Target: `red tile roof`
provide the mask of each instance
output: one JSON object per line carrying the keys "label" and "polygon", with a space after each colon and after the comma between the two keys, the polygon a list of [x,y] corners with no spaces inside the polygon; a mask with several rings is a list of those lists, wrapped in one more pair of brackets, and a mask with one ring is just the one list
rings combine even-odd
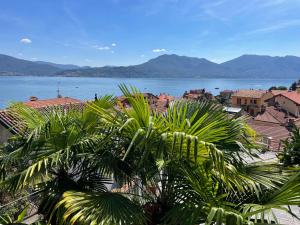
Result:
{"label": "red tile roof", "polygon": [[292,101],[298,105],[300,105],[300,95],[299,93],[295,91],[293,91],[289,92],[281,93],[280,96],[286,97],[288,99]]}
{"label": "red tile roof", "polygon": [[257,115],[254,119],[255,121],[259,121],[271,123],[283,124],[287,122],[288,118],[286,114],[286,113],[283,112],[276,109],[275,107],[271,106],[270,107],[266,107],[265,111],[262,113]]}
{"label": "red tile roof", "polygon": [[233,95],[232,93],[232,96],[243,97],[259,98],[260,98],[267,92],[264,90],[240,90],[236,91]]}
{"label": "red tile roof", "polygon": [[284,140],[290,136],[290,133],[287,128],[278,124],[270,125],[266,123],[261,123],[253,121],[249,120],[251,121],[248,121],[249,126],[257,132],[257,134],[267,137],[270,137],[274,139],[275,141],[280,142],[280,140]]}
{"label": "red tile roof", "polygon": [[[29,107],[37,109],[42,112],[46,113],[53,107],[59,107],[59,109],[64,110],[68,110],[73,109],[80,110],[84,107],[84,103],[82,101],[72,98],[67,97],[63,97],[61,98],[47,99],[43,100],[39,100],[24,102],[25,105]],[[11,130],[10,131],[14,133],[18,133],[26,127],[18,117],[18,116],[8,109],[5,110],[0,110],[0,123],[6,127]]]}
{"label": "red tile roof", "polygon": [[161,101],[170,101],[170,102],[174,100],[175,99],[174,96],[169,95],[161,93],[158,97],[158,100]]}
{"label": "red tile roof", "polygon": [[270,92],[274,95],[272,96],[276,96],[280,94],[288,92],[288,90],[271,90]]}
{"label": "red tile roof", "polygon": [[63,97],[61,98],[47,99],[43,100],[39,100],[24,102],[25,105],[29,107],[36,108],[54,107],[55,106],[63,106],[73,104],[80,104],[83,102],[77,99],[67,97]]}

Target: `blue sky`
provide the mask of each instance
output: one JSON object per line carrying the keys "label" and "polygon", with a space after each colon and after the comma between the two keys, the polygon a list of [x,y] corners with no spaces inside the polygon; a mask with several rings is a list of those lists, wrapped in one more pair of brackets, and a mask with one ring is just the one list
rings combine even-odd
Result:
{"label": "blue sky", "polygon": [[39,60],[92,66],[137,64],[162,54],[175,54],[200,57],[216,62],[222,62],[244,54],[285,55],[300,55],[300,0],[25,0],[1,0],[0,7],[0,53],[31,60]]}

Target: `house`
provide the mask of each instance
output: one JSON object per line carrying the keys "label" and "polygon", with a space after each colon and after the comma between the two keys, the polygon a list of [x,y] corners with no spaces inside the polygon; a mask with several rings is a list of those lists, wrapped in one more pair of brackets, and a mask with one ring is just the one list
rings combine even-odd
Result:
{"label": "house", "polygon": [[[35,97],[31,97],[29,101],[23,102],[23,104],[29,107],[45,112],[52,108],[58,108],[62,110],[78,109],[82,109],[83,105],[84,105],[83,102],[77,99],[66,97],[57,98],[40,100],[39,99]],[[0,144],[2,144],[6,142],[9,138],[15,134],[20,133],[21,130],[25,128],[19,118],[8,108],[9,109],[0,110]]]}
{"label": "house", "polygon": [[260,144],[266,148],[267,149],[273,151],[280,151],[282,148],[282,141],[290,137],[290,131],[284,126],[279,124],[273,123],[266,123],[252,120],[251,118],[248,122],[248,124],[256,133],[258,137],[258,144]]}
{"label": "house", "polygon": [[288,92],[287,90],[271,90],[267,92],[266,92],[263,97],[265,102],[268,106],[274,106],[275,104],[275,98],[280,94]]}
{"label": "house", "polygon": [[214,96],[210,92],[206,92],[206,90],[204,89],[194,89],[196,90],[185,91],[184,95],[183,93],[183,97],[184,99],[195,100],[205,99],[208,100],[213,100]]}
{"label": "house", "polygon": [[290,135],[289,125],[290,121],[294,119],[294,117],[289,115],[284,111],[272,106],[266,107],[263,111],[253,118],[248,121],[248,125],[254,130],[255,130],[259,138],[259,143],[266,147],[268,149],[274,151],[279,151],[282,147],[282,141],[289,137]]}
{"label": "house", "polygon": [[[155,95],[151,93],[142,93],[142,95],[143,95],[145,99],[147,99],[148,102],[151,108],[155,108],[158,100],[158,96]],[[125,97],[127,96],[119,96],[117,99],[120,104],[124,107],[130,107],[130,105],[127,98]]]}
{"label": "house", "polygon": [[175,100],[174,96],[168,95],[164,93],[162,93],[158,96],[158,100],[156,104],[156,109],[158,112],[162,112],[166,111],[167,107],[168,109],[169,104]]}
{"label": "house", "polygon": [[284,110],[288,113],[296,117],[300,117],[300,94],[296,91],[287,91],[289,92],[282,93],[276,96],[275,97],[275,104],[279,105],[277,106]]}
{"label": "house", "polygon": [[261,112],[264,106],[264,101],[263,97],[266,92],[265,90],[239,90],[232,94],[232,98],[231,101],[232,107],[241,107],[247,112],[251,115],[253,116],[257,115],[257,113]]}

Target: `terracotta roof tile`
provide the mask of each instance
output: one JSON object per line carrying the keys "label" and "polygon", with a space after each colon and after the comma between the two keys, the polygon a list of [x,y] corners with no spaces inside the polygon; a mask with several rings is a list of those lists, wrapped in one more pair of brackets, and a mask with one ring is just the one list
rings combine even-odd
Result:
{"label": "terracotta roof tile", "polygon": [[270,92],[274,95],[272,96],[276,96],[280,94],[288,92],[287,90],[271,90]]}
{"label": "terracotta roof tile", "polygon": [[257,134],[273,138],[275,141],[280,142],[280,140],[284,140],[290,136],[290,133],[287,128],[278,124],[276,125],[270,125],[266,123],[258,123],[254,121],[248,121],[249,126],[257,132]]}
{"label": "terracotta roof tile", "polygon": [[239,90],[232,94],[234,95],[231,96],[244,97],[259,98],[260,98],[267,92],[264,90]]}
{"label": "terracotta roof tile", "polygon": [[271,106],[270,107],[266,107],[265,111],[262,113],[257,115],[254,119],[256,121],[260,121],[272,123],[283,124],[287,122],[288,117],[287,117],[286,113],[283,112],[276,109],[275,107]]}
{"label": "terracotta roof tile", "polygon": [[65,97],[61,97],[63,98],[58,98],[50,99],[40,100],[30,101],[24,102],[25,105],[34,108],[41,108],[48,107],[61,106],[73,104],[79,104],[83,102],[81,101],[73,98]]}
{"label": "terracotta roof tile", "polygon": [[[76,99],[65,97],[63,98],[47,99],[43,100],[39,100],[24,102],[25,105],[29,107],[37,109],[43,113],[47,113],[54,107],[58,108],[61,110],[69,110],[71,109],[82,110],[85,104],[81,101]],[[20,133],[21,131],[26,129],[26,127],[18,117],[18,116],[8,109],[4,110],[0,110],[0,123],[2,124],[9,129],[13,133]]]}
{"label": "terracotta roof tile", "polygon": [[298,105],[300,105],[300,95],[299,93],[295,91],[293,91],[289,92],[281,93],[280,95],[285,97],[289,99]]}

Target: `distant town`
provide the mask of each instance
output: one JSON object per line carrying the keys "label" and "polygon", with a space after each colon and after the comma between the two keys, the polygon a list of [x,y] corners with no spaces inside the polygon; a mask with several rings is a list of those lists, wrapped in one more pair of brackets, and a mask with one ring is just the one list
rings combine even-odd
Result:
{"label": "distant town", "polygon": [[[230,117],[236,117],[244,115],[248,117],[247,124],[257,133],[257,143],[261,145],[263,149],[277,152],[282,149],[282,142],[290,137],[292,127],[300,127],[300,82],[295,82],[289,87],[271,87],[267,90],[257,90],[253,89],[245,90],[220,90],[219,95],[215,96],[211,93],[203,89],[188,90],[183,93],[182,97],[176,97],[162,92],[158,96],[151,93],[142,93],[153,111],[161,112],[165,112],[169,105],[175,100],[184,99],[192,101],[209,101],[219,105],[227,112]],[[87,103],[71,97],[64,97],[58,94],[57,98],[49,99],[39,99],[38,96],[31,96],[29,100],[24,102],[25,105],[34,109],[43,110],[53,107],[59,107],[63,109],[72,108],[80,110]],[[0,111],[0,144],[5,142],[13,135],[18,133],[20,128],[19,121],[16,115],[11,114],[9,108]],[[131,107],[125,96],[118,96],[116,101],[124,107]],[[98,101],[97,93],[93,100]]]}

